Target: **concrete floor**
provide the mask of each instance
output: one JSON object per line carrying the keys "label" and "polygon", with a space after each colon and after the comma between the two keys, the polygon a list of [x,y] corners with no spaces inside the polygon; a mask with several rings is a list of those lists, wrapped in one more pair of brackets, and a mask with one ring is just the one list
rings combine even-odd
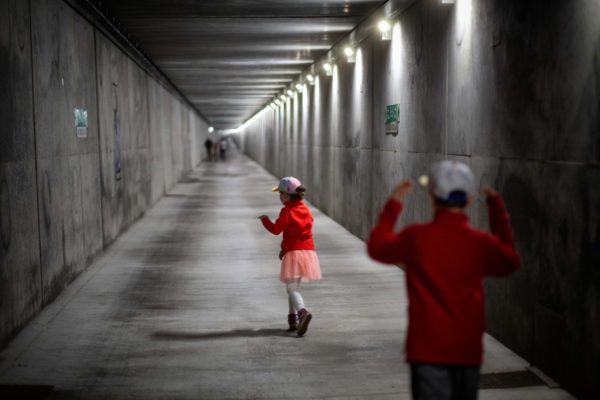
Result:
{"label": "concrete floor", "polygon": [[[406,321],[403,273],[399,269],[375,264],[365,254],[364,243],[316,209],[314,233],[322,266],[324,280],[303,286],[303,295],[314,317],[307,335],[302,339],[286,333],[287,297],[283,286],[278,280],[278,249],[280,238],[266,233],[256,217],[264,212],[275,218],[280,208],[278,197],[269,191],[277,180],[247,158],[240,155],[225,163],[203,164],[106,250],[102,256],[39,315],[0,353],[0,384],[54,385],[49,398],[212,399],[409,399],[408,369],[403,360],[403,343]],[[480,390],[480,399],[573,399],[565,391],[541,385],[522,388]],[[486,337],[486,361],[482,372],[523,371],[528,364],[490,337]]]}

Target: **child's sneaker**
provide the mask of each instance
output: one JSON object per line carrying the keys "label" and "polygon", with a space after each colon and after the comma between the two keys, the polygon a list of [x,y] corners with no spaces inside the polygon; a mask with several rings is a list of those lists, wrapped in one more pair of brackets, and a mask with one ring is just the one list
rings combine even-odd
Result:
{"label": "child's sneaker", "polygon": [[295,314],[288,314],[288,323],[289,327],[288,332],[293,332],[297,330],[297,315]]}
{"label": "child's sneaker", "polygon": [[298,323],[297,334],[298,336],[302,336],[306,333],[307,329],[312,317],[312,314],[305,309],[304,308],[298,311],[298,318],[299,322]]}

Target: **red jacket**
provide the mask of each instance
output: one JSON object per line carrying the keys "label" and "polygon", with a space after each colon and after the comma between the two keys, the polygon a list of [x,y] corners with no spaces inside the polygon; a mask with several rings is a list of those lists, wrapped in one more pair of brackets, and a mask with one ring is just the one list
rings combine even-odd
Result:
{"label": "red jacket", "polygon": [[283,230],[283,240],[281,246],[284,253],[294,250],[315,250],[314,242],[312,236],[313,217],[308,207],[300,200],[289,200],[282,208],[278,218],[273,224],[269,218],[262,218],[261,221],[266,229],[274,235],[279,235]]}
{"label": "red jacket", "polygon": [[385,263],[400,263],[406,265],[406,279],[409,304],[408,311],[409,317],[406,344],[406,357],[408,362],[418,362],[463,365],[481,365],[483,356],[483,334],[485,326],[483,276],[505,276],[519,269],[520,259],[515,249],[508,215],[500,196],[494,196],[488,201],[490,225],[493,235],[473,228],[469,225],[467,215],[446,210],[437,212],[433,221],[427,224],[411,225],[397,233],[392,232],[403,205],[391,198],[385,206],[368,242],[368,252],[373,259]]}

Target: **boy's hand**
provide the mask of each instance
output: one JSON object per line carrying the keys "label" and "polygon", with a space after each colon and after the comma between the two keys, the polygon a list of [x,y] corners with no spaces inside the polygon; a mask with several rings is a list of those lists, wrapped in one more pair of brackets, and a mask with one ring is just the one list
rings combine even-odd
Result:
{"label": "boy's hand", "polygon": [[279,253],[279,259],[282,260],[285,254],[283,250],[282,249]]}
{"label": "boy's hand", "polygon": [[263,218],[268,218],[268,216],[263,214],[264,215],[261,215],[257,218],[260,220],[265,219]]}
{"label": "boy's hand", "polygon": [[409,179],[402,182],[398,185],[392,194],[392,198],[398,202],[402,202],[405,196],[413,191],[414,183],[413,181]]}
{"label": "boy's hand", "polygon": [[488,199],[499,196],[499,193],[495,191],[495,190],[488,186],[486,186],[483,190],[487,197],[487,199]]}

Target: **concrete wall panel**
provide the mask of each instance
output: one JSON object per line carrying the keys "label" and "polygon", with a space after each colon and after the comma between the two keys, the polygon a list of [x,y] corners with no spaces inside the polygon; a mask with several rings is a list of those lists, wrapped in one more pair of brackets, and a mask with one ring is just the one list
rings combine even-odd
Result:
{"label": "concrete wall panel", "polygon": [[146,73],[142,70],[108,39],[98,34],[97,39],[98,81],[98,94],[100,115],[102,167],[102,197],[104,228],[104,244],[112,242],[116,237],[143,213],[152,202],[151,195],[150,139],[148,106],[148,79]]}
{"label": "concrete wall panel", "polygon": [[[536,188],[538,184],[535,178],[540,176],[541,169],[538,163],[519,160],[505,160],[473,158],[472,166],[477,170],[480,190],[487,184],[498,189],[504,195],[504,199],[511,214],[511,219],[517,248],[521,257],[523,268],[508,280],[504,279],[489,279],[486,283],[487,292],[488,330],[494,335],[502,340],[518,353],[532,361],[533,337],[534,328],[533,321],[533,290],[535,278],[533,272],[539,268],[540,243],[539,230],[540,213],[543,208]],[[483,197],[476,204],[476,218],[481,226],[488,226],[488,212]],[[527,334],[515,335],[514,332],[527,332]]]}
{"label": "concrete wall panel", "polygon": [[172,157],[171,159],[173,167],[172,174],[172,183],[177,182],[181,176],[184,167],[183,152],[183,138],[182,115],[181,105],[179,101],[174,99],[170,100],[171,114],[171,123],[172,151]]}
{"label": "concrete wall panel", "polygon": [[[600,295],[597,289],[600,282],[600,273],[597,267],[600,256],[599,235],[600,230],[599,215],[600,194],[597,189],[600,185],[600,169],[596,167],[585,167],[552,163],[543,165],[541,171],[538,196],[544,204],[541,213],[552,213],[541,217],[537,235],[540,241],[539,270],[534,270],[535,293],[534,362],[539,365],[548,365],[548,370],[555,375],[564,375],[569,385],[576,385],[580,380],[578,372],[580,365],[595,365],[595,371],[599,371],[600,355],[589,350],[598,347],[598,336],[591,336],[598,327],[593,324],[598,321],[597,314]],[[556,351],[548,352],[549,347]]]}
{"label": "concrete wall panel", "polygon": [[103,35],[97,35],[96,39],[98,94],[98,103],[100,131],[100,152],[102,169],[101,174],[101,183],[103,218],[103,237],[106,244],[112,242],[127,224],[124,200],[126,197],[124,179],[130,172],[125,160],[128,154],[130,137],[129,114],[129,78],[127,57]]}
{"label": "concrete wall panel", "polygon": [[356,48],[356,60],[352,77],[352,107],[349,115],[353,132],[353,147],[358,146],[362,149],[371,149],[373,146],[373,126],[374,118],[373,114],[374,110],[373,105],[373,73],[372,40],[368,39],[361,43],[360,47]]}
{"label": "concrete wall panel", "polygon": [[200,132],[201,127],[199,118],[195,115],[190,113],[188,115],[189,122],[190,140],[190,160],[192,168],[197,166],[201,161],[204,154],[204,144]]}
{"label": "concrete wall panel", "polygon": [[165,192],[165,155],[164,149],[171,142],[164,136],[165,114],[164,103],[162,100],[162,94],[160,85],[152,79],[148,79],[148,102],[149,130],[151,154],[151,203],[153,204],[160,199]]}
{"label": "concrete wall panel", "polygon": [[366,239],[370,233],[371,225],[364,222],[366,218],[371,218],[373,211],[371,197],[371,193],[377,189],[374,185],[371,174],[373,159],[373,151],[366,149],[360,149],[358,156],[358,175],[355,179],[355,183],[357,190],[354,194],[359,205],[358,209],[351,212],[358,212],[358,216],[352,220],[357,224],[356,231],[350,230],[363,239]]}
{"label": "concrete wall panel", "polygon": [[165,188],[167,190],[171,188],[177,182],[174,161],[174,152],[173,148],[174,144],[174,140],[172,132],[172,119],[173,111],[171,106],[172,98],[164,88],[160,87],[159,89],[162,106],[161,107],[163,116],[161,118],[161,128],[163,144],[164,166]]}
{"label": "concrete wall panel", "polygon": [[[35,103],[36,143],[38,162],[38,190],[40,194],[40,220],[44,222],[40,239],[44,301],[50,301],[80,272],[87,266],[87,261],[102,249],[100,197],[94,195],[99,193],[98,125],[97,118],[94,34],[93,28],[64,3],[54,1],[37,1],[32,11],[34,99]],[[74,108],[85,108],[88,112],[87,138],[77,138],[74,121]],[[93,202],[84,206],[93,214],[83,217],[84,200]]]}
{"label": "concrete wall panel", "polygon": [[444,136],[445,132],[446,102],[445,89],[446,79],[446,29],[449,9],[437,9],[429,7],[413,7],[400,17],[400,21],[394,33],[399,36],[395,59],[400,60],[388,66],[389,69],[399,71],[397,87],[401,89],[398,95],[400,107],[400,135],[406,138],[406,145],[401,141],[397,141],[400,145],[400,150],[422,153],[443,153],[445,148]]}
{"label": "concrete wall panel", "polygon": [[191,154],[192,149],[191,144],[191,135],[190,116],[186,108],[182,106],[181,112],[182,148],[182,172],[191,170],[192,167]]}
{"label": "concrete wall panel", "polygon": [[21,160],[17,162],[0,162],[0,294],[0,346],[4,345],[10,337],[28,321],[41,308],[42,302],[41,277],[40,265],[36,181],[34,160]]}
{"label": "concrete wall panel", "polygon": [[397,153],[392,150],[384,151],[372,151],[371,169],[372,191],[370,194],[370,199],[366,198],[370,205],[368,216],[371,225],[377,216],[379,211],[384,204],[392,190],[397,182],[396,178],[399,167],[396,163],[400,164],[400,160],[395,157]]}
{"label": "concrete wall panel", "polygon": [[0,90],[2,96],[0,104],[1,131],[0,162],[11,162],[17,160],[34,159],[34,138],[32,112],[33,103],[31,96],[31,41],[29,27],[30,21],[28,4],[18,1],[2,0],[0,4]]}
{"label": "concrete wall panel", "polygon": [[194,120],[192,133],[193,131],[194,140],[192,144],[193,154],[195,155],[193,159],[193,167],[199,166],[202,161],[208,161],[204,145],[205,140],[209,137],[208,129],[209,125],[205,122],[197,115],[192,114],[193,122]]}
{"label": "concrete wall panel", "polygon": [[128,59],[129,85],[129,91],[131,95],[129,99],[130,118],[129,127],[131,134],[131,142],[127,150],[130,154],[131,170],[129,175],[125,169],[126,184],[131,201],[128,218],[128,224],[130,224],[142,215],[151,202],[150,198],[151,178],[149,135],[149,117],[147,113],[148,107],[147,74],[132,61]]}
{"label": "concrete wall panel", "polygon": [[14,0],[2,0],[0,4],[0,97],[0,157],[0,294],[0,347],[41,308],[42,300],[37,203],[31,66],[31,57],[30,16],[28,3]]}

